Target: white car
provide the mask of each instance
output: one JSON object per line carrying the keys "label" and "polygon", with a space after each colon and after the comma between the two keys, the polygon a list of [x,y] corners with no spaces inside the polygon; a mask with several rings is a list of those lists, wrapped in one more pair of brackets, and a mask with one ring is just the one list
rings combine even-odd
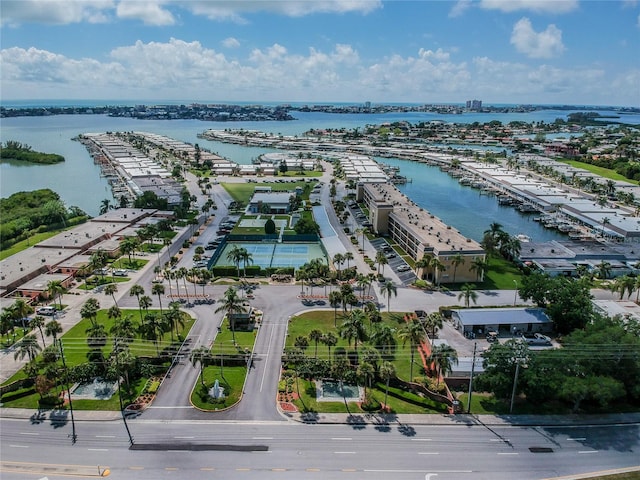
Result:
{"label": "white car", "polygon": [[115,276],[123,276],[121,277],[127,276],[128,272],[128,270],[124,269],[114,269],[112,275]]}
{"label": "white car", "polygon": [[550,337],[539,333],[522,333],[522,340],[526,342],[528,345],[535,346],[539,346],[543,345],[547,346],[552,344]]}
{"label": "white car", "polygon": [[402,265],[397,268],[398,273],[399,272],[406,272],[411,270],[411,267],[407,265]]}

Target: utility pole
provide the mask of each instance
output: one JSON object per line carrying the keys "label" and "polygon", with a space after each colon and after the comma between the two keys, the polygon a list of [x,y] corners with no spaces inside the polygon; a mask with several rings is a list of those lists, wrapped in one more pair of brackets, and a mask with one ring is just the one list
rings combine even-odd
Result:
{"label": "utility pole", "polygon": [[474,375],[475,365],[476,354],[477,342],[474,342],[473,356],[471,370],[469,385],[468,397],[467,414],[470,414],[471,412],[472,388],[472,384]]}
{"label": "utility pole", "polygon": [[514,403],[517,386],[517,384],[519,373],[520,363],[521,359],[516,359],[516,368],[514,378],[513,388],[511,397],[509,413],[511,414],[513,410]]}
{"label": "utility pole", "polygon": [[76,432],[72,402],[71,393],[69,388],[68,375],[64,354],[63,344],[62,339],[58,340],[62,363],[65,374],[65,379],[68,401],[69,399],[70,416],[71,414],[72,432],[71,438],[72,440],[72,444],[75,444],[77,440],[77,436]]}

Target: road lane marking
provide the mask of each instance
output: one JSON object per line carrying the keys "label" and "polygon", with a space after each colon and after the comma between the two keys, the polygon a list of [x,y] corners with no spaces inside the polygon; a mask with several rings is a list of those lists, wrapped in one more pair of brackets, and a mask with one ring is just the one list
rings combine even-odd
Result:
{"label": "road lane marking", "polygon": [[418,452],[418,455],[439,455],[439,452]]}
{"label": "road lane marking", "polygon": [[574,438],[567,438],[567,441],[585,441],[586,439],[586,437],[578,437]]}
{"label": "road lane marking", "polygon": [[331,440],[344,441],[349,441],[353,439],[350,437],[332,437]]}
{"label": "road lane marking", "polygon": [[175,439],[193,439],[196,437],[192,436],[174,436]]}
{"label": "road lane marking", "polygon": [[211,467],[203,467],[199,469],[202,471],[215,471],[215,468]]}
{"label": "road lane marking", "polygon": [[600,451],[594,450],[589,450],[587,451],[578,451],[579,454],[588,454],[597,453]]}
{"label": "road lane marking", "polygon": [[519,453],[517,452],[498,452],[497,455],[519,455]]}
{"label": "road lane marking", "polygon": [[252,437],[253,440],[273,440],[273,437]]}
{"label": "road lane marking", "polygon": [[102,448],[89,448],[86,450],[93,451],[108,451],[108,449]]}
{"label": "road lane marking", "polygon": [[30,435],[37,436],[41,434],[34,432],[33,432],[20,432],[21,435]]}
{"label": "road lane marking", "polygon": [[310,472],[318,472],[322,471],[318,468],[308,468],[306,469],[305,470],[305,471]]}
{"label": "road lane marking", "polygon": [[335,451],[334,454],[354,454],[357,452],[353,451]]}
{"label": "road lane marking", "polygon": [[431,441],[433,440],[429,438],[429,439],[413,438],[410,440],[415,441]]}
{"label": "road lane marking", "polygon": [[113,435],[96,435],[95,438],[115,438],[115,436]]}
{"label": "road lane marking", "polygon": [[130,466],[129,469],[132,470],[144,470],[144,467],[142,466]]}
{"label": "road lane marking", "polygon": [[29,446],[23,445],[21,445],[11,444],[10,447],[15,448],[29,448]]}

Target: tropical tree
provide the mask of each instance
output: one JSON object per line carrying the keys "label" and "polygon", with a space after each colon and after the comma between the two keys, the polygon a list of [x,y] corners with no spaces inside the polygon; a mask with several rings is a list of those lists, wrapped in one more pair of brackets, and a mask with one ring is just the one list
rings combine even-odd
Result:
{"label": "tropical tree", "polygon": [[327,346],[328,350],[328,355],[330,361],[331,359],[331,347],[335,346],[336,345],[338,341],[338,337],[334,334],[331,332],[326,332],[328,333],[324,333],[321,339],[322,343]]}
{"label": "tropical tree", "polygon": [[436,311],[431,313],[427,315],[425,322],[425,328],[431,329],[431,339],[435,339],[437,330],[443,328],[443,318],[440,312]]}
{"label": "tropical tree", "polygon": [[356,282],[358,287],[361,291],[361,302],[364,302],[365,290],[368,286],[370,286],[372,282],[370,278],[366,275],[362,274],[359,274],[356,279]]}
{"label": "tropical tree", "polygon": [[103,215],[107,213],[107,212],[115,207],[112,204],[110,199],[103,199],[100,206],[99,211],[99,215]]}
{"label": "tropical tree", "polygon": [[394,352],[396,348],[395,331],[391,326],[383,323],[378,323],[373,326],[372,331],[369,338],[370,344],[374,346],[383,356],[390,357]]}
{"label": "tropical tree", "polygon": [[164,332],[164,325],[161,317],[155,313],[147,313],[144,318],[144,323],[141,324],[139,328],[141,335],[144,339],[152,341],[154,343],[156,350],[156,355],[159,355],[158,341],[162,336]]}
{"label": "tropical tree", "polygon": [[338,307],[342,305],[342,293],[338,290],[334,290],[333,292],[329,292],[329,304],[333,310],[333,326],[336,327],[338,323]]}
{"label": "tropical tree", "polygon": [[377,272],[379,276],[381,273],[381,266],[382,268],[382,274],[384,274],[384,266],[388,264],[388,260],[386,256],[383,251],[379,251],[376,253],[375,260],[376,264],[377,262]]}
{"label": "tropical tree", "polygon": [[410,364],[410,381],[413,381],[413,369],[415,352],[423,340],[424,338],[424,328],[417,320],[413,319],[403,324],[398,333],[398,339],[402,341],[404,345],[409,342],[411,355]]}
{"label": "tropical tree", "polygon": [[35,335],[27,335],[20,340],[17,345],[14,354],[14,360],[22,360],[26,357],[28,357],[29,363],[33,361],[41,350],[41,346],[39,344]]}
{"label": "tropical tree", "polygon": [[366,314],[360,309],[356,309],[351,312],[339,327],[339,332],[340,336],[348,341],[350,347],[353,340],[354,348],[357,356],[357,347],[359,342],[366,340],[367,337],[364,323],[366,319]]}
{"label": "tropical tree", "polygon": [[416,276],[424,280],[426,271],[431,267],[431,264],[434,257],[428,255],[424,255],[421,259],[416,262],[415,265],[416,275],[419,269],[421,274]]}
{"label": "tropical tree", "polygon": [[446,266],[441,262],[439,258],[435,257],[433,257],[431,261],[431,266],[434,270],[434,277],[437,285],[441,284],[440,283],[440,273],[444,272],[446,270]]}
{"label": "tropical tree", "polygon": [[390,299],[392,295],[397,297],[397,289],[395,285],[392,281],[388,280],[382,285],[380,289],[382,294],[387,297],[387,299],[388,313],[390,310]]}
{"label": "tropical tree", "polygon": [[484,276],[489,269],[489,265],[487,261],[481,257],[478,257],[471,262],[470,270],[476,272],[476,277],[478,281],[484,281]]}
{"label": "tropical tree", "polygon": [[441,377],[445,376],[452,371],[453,365],[458,365],[458,358],[457,351],[447,344],[441,344],[439,345],[433,346],[431,353],[427,359],[427,362],[431,363],[436,367],[437,381],[437,386],[439,386],[439,382]]}
{"label": "tropical tree", "polygon": [[308,336],[309,340],[314,342],[315,344],[315,351],[314,358],[317,358],[318,348],[318,343],[322,340],[323,334],[322,330],[314,329],[309,332]]}
{"label": "tropical tree", "polygon": [[37,315],[31,320],[30,324],[32,327],[37,328],[40,333],[44,347],[46,347],[46,343],[43,328],[45,324],[45,318],[42,316]]}
{"label": "tropical tree", "polygon": [[103,291],[105,295],[110,295],[115,303],[113,304],[117,304],[115,297],[115,293],[119,290],[116,283],[110,283],[105,286]]}
{"label": "tropical tree", "polygon": [[166,329],[170,332],[172,342],[174,338],[173,334],[174,330],[178,336],[178,328],[183,328],[185,324],[184,317],[180,308],[180,302],[169,302],[169,310],[165,312],[162,317],[166,325]]}
{"label": "tropical tree", "polygon": [[97,319],[97,314],[99,310],[100,306],[98,300],[95,298],[89,298],[83,305],[81,308],[80,313],[81,318],[85,319],[89,319],[93,323],[95,323]]}
{"label": "tropical tree", "polygon": [[163,316],[162,296],[165,292],[165,288],[163,284],[159,283],[154,283],[152,286],[151,293],[155,295],[157,295],[159,301],[160,313]]}
{"label": "tropical tree", "polygon": [[59,301],[59,309],[62,310],[62,295],[66,290],[60,280],[52,280],[47,283],[47,291],[55,303],[56,296]]}
{"label": "tropical tree", "polygon": [[132,256],[138,248],[140,243],[137,238],[133,237],[125,237],[120,243],[119,248],[121,253],[128,256],[129,265],[133,264],[132,263]]}
{"label": "tropical tree", "polygon": [[101,249],[99,249],[90,255],[89,262],[90,269],[94,271],[99,270],[102,279],[104,280],[104,268],[107,264],[107,254]]}
{"label": "tropical tree", "polygon": [[199,364],[200,370],[199,374],[201,385],[205,388],[204,378],[203,374],[205,365],[211,358],[211,353],[209,349],[205,346],[201,346],[192,350],[189,358],[194,367]]}
{"label": "tropical tree", "polygon": [[386,407],[387,402],[389,386],[391,378],[396,376],[396,370],[394,364],[388,361],[384,361],[380,367],[380,375],[385,381],[385,395],[384,404]]}
{"label": "tropical tree", "polygon": [[364,394],[365,400],[367,397],[367,389],[371,387],[371,383],[375,376],[375,370],[373,365],[369,362],[363,361],[358,366],[357,372],[357,376],[362,379],[364,388]]}
{"label": "tropical tree", "polygon": [[332,261],[338,272],[338,278],[342,278],[341,271],[341,266],[345,259],[344,255],[340,253],[336,253],[333,257]]}
{"label": "tropical tree", "polygon": [[225,292],[223,298],[221,299],[218,307],[215,311],[216,313],[222,311],[226,312],[226,314],[232,334],[234,345],[235,343],[235,320],[234,316],[237,314],[246,312],[246,309],[243,304],[243,300],[238,296],[235,288],[229,287]]}
{"label": "tropical tree", "polygon": [[611,271],[611,265],[608,261],[602,260],[597,266],[596,268],[598,273],[599,278],[604,279],[605,279],[609,278]]}
{"label": "tropical tree", "polygon": [[137,325],[132,316],[133,315],[127,314],[128,315],[116,317],[115,321],[110,330],[109,333],[122,344],[127,344],[132,342],[136,334],[137,329]]}
{"label": "tropical tree", "polygon": [[59,334],[63,332],[62,326],[59,322],[55,320],[50,320],[45,326],[45,332],[46,336],[50,336],[53,337],[53,345],[57,344],[57,339]]}
{"label": "tropical tree", "polygon": [[344,254],[344,260],[346,261],[347,265],[347,269],[349,269],[350,260],[351,261],[355,260],[354,259],[354,256],[352,252],[349,251]]}
{"label": "tropical tree", "polygon": [[143,322],[142,309],[142,305],[140,304],[140,300],[141,296],[145,295],[145,292],[144,287],[138,284],[134,284],[130,289],[129,294],[129,296],[135,296],[137,299],[139,307],[140,320]]}
{"label": "tropical tree", "polygon": [[[148,315],[148,310],[151,306],[152,304],[152,300],[149,296],[145,295],[143,295],[143,296],[139,298],[139,305],[140,311],[144,310]],[[142,320],[141,318],[141,323],[145,323]]]}
{"label": "tropical tree", "polygon": [[464,299],[466,309],[469,308],[471,300],[475,304],[479,295],[474,291],[476,285],[472,284],[465,283],[461,288],[461,292],[458,296],[458,300]]}
{"label": "tropical tree", "polygon": [[237,276],[240,277],[240,273],[239,266],[242,259],[242,255],[241,248],[237,245],[233,245],[231,249],[227,252],[226,259],[231,262],[236,266],[237,270]]}
{"label": "tropical tree", "polygon": [[18,299],[11,305],[10,310],[12,313],[14,321],[21,321],[23,329],[26,329],[26,324],[27,318],[29,314],[33,313],[34,309],[22,299]]}
{"label": "tropical tree", "polygon": [[456,253],[451,259],[451,263],[453,267],[453,283],[455,283],[456,279],[456,275],[458,266],[463,265],[466,261],[464,257],[461,253]]}
{"label": "tropical tree", "polygon": [[246,250],[245,248],[241,248],[239,253],[239,257],[243,264],[243,277],[246,277],[246,270],[247,264],[252,264],[253,262],[253,255]]}

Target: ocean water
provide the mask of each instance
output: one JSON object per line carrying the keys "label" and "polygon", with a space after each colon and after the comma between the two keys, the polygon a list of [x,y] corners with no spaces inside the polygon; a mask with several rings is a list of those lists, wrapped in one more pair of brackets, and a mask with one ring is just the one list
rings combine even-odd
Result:
{"label": "ocean water", "polygon": [[[92,215],[97,215],[101,201],[112,196],[108,184],[100,175],[100,171],[82,144],[71,139],[82,133],[113,131],[146,131],[164,135],[208,149],[238,163],[248,164],[260,154],[275,150],[255,147],[246,147],[201,139],[196,136],[207,129],[238,129],[257,130],[277,134],[297,136],[312,128],[362,128],[367,125],[406,120],[413,123],[432,120],[439,120],[462,123],[487,122],[495,119],[505,123],[515,120],[552,122],[557,118],[566,118],[570,111],[543,110],[535,112],[518,114],[490,114],[472,113],[457,115],[443,115],[417,112],[367,115],[293,112],[297,120],[282,122],[204,122],[197,120],[142,120],[95,115],[65,115],[41,117],[0,118],[0,141],[15,140],[29,145],[36,150],[63,155],[66,159],[65,163],[54,165],[21,165],[10,162],[0,162],[0,196],[5,197],[19,191],[49,188],[59,193],[66,206],[76,205]],[[524,233],[536,240],[542,240],[553,234],[509,207],[499,207],[493,197],[480,196],[476,190],[460,186],[457,181],[433,167],[401,160],[382,159],[386,163],[398,162],[402,174],[412,178],[413,182],[400,187],[414,201],[466,235],[478,241],[489,224],[497,220],[512,234]],[[625,117],[640,124],[640,115]]]}

